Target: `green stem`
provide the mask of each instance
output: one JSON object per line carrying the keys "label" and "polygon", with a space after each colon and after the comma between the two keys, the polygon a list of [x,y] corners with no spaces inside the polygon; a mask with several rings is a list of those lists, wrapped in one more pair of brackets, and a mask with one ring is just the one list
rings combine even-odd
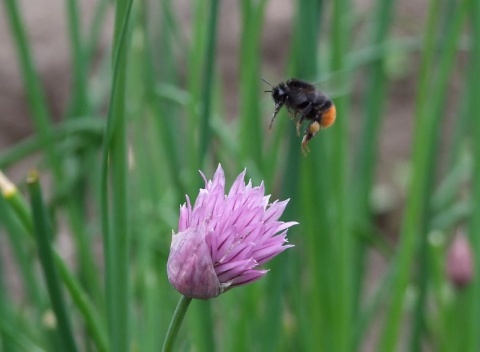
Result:
{"label": "green stem", "polygon": [[203,93],[201,103],[202,103],[200,119],[201,118],[199,156],[199,164],[197,168],[202,169],[202,168],[209,145],[211,130],[210,124],[211,106],[213,86],[213,79],[215,59],[216,36],[217,30],[219,6],[219,0],[211,0],[208,25],[207,44],[205,63]]}
{"label": "green stem", "polygon": [[192,299],[185,296],[182,296],[179,301],[176,308],[169,326],[163,345],[162,352],[168,352],[172,351],[174,343],[183,320],[190,303]]}
{"label": "green stem", "polygon": [[[317,173],[319,164],[325,165],[327,158],[325,150],[328,142],[326,138],[319,139],[316,157],[302,162],[299,151],[298,140],[294,128],[291,128],[287,138],[288,144],[284,174],[281,187],[281,198],[292,198],[292,207],[287,207],[284,217],[289,218],[295,218],[303,214],[303,226],[307,235],[306,240],[308,250],[306,260],[311,264],[312,276],[317,278],[312,285],[304,302],[299,303],[299,307],[308,306],[309,311],[299,323],[303,331],[308,332],[302,342],[307,349],[332,350],[332,329],[328,329],[328,322],[332,318],[327,307],[332,307],[330,299],[330,280],[329,272],[322,270],[325,266],[319,264],[319,258],[327,262],[326,256],[330,254],[328,231],[327,229],[331,223],[325,212],[320,211],[314,220],[309,204],[319,199],[327,199],[318,195],[325,195],[330,174],[323,172],[321,178]],[[292,55],[292,76],[310,79],[317,76],[317,69],[318,35],[324,15],[323,1],[304,0],[296,2],[296,16]],[[282,334],[280,327],[281,315],[281,299],[268,299],[266,309],[268,313],[274,312],[275,324],[266,331],[270,333],[275,333],[272,343],[267,338],[265,344],[269,342],[268,346],[280,347],[277,342]],[[275,287],[282,283],[273,281],[285,280],[283,275],[275,275],[267,279],[274,283],[268,287]],[[313,190],[303,193],[306,185],[314,179]],[[276,269],[285,270],[286,262],[279,261]],[[278,155],[274,154],[275,160],[272,169],[278,169]],[[321,251],[312,257],[310,249],[317,248]],[[318,224],[317,228],[312,231],[314,221]],[[311,325],[319,328],[314,330],[308,329]],[[318,233],[326,234],[318,237]],[[320,245],[317,241],[323,241]],[[301,198],[296,195],[302,194]]]}
{"label": "green stem", "polygon": [[91,63],[101,37],[100,32],[101,34],[102,26],[108,22],[104,20],[108,9],[109,1],[107,0],[99,0],[95,6],[94,15],[90,27],[88,31],[86,43],[85,48],[84,58],[87,63]]}
{"label": "green stem", "polygon": [[54,258],[61,277],[70,294],[73,301],[81,313],[85,320],[85,325],[96,347],[96,350],[100,352],[107,352],[108,350],[105,334],[100,323],[102,322],[100,316],[95,308],[71,272],[58,253],[59,252],[54,251]]}
{"label": "green stem", "polygon": [[[384,56],[380,56],[369,65],[368,70],[370,77],[364,98],[366,102],[363,114],[364,121],[359,145],[357,151],[355,179],[353,180],[356,204],[354,212],[355,216],[355,222],[372,222],[372,216],[369,203],[372,189],[377,158],[379,132],[381,124],[383,105],[385,100],[387,82],[384,71]],[[377,5],[376,16],[377,20],[372,32],[372,46],[383,47],[388,33],[393,5],[393,0],[378,0]],[[355,265],[353,305],[355,311],[359,308],[360,304],[364,278],[367,248],[364,241],[359,239],[356,246],[353,258]]]}
{"label": "green stem", "polygon": [[241,149],[243,153],[242,159],[246,161],[253,159],[257,167],[261,167],[262,153],[262,147],[263,125],[261,119],[257,118],[261,115],[258,95],[259,73],[261,60],[252,60],[252,58],[260,57],[260,45],[261,33],[265,9],[267,2],[265,0],[259,1],[246,0],[241,2],[242,35],[240,53],[240,83],[240,120],[239,124]]}
{"label": "green stem", "polygon": [[44,275],[53,310],[56,315],[59,338],[63,342],[63,346],[66,351],[78,351],[74,340],[69,317],[66,308],[54,259],[54,252],[51,245],[52,230],[47,217],[39,182],[39,177],[36,171],[31,172],[27,181],[30,193],[32,214],[38,249],[41,265]]}
{"label": "green stem", "polygon": [[72,95],[73,99],[71,103],[70,112],[70,117],[79,117],[85,113],[89,107],[87,93],[87,84],[86,65],[84,51],[82,47],[80,32],[81,32],[78,5],[77,0],[66,0],[69,31],[70,38],[72,67],[73,89]]}
{"label": "green stem", "polygon": [[[127,149],[126,126],[126,113],[125,109],[127,64],[128,33],[129,21],[133,0],[117,2],[115,25],[113,67],[113,77],[107,124],[105,132],[102,160],[101,179],[101,196],[102,226],[104,241],[105,253],[107,312],[110,346],[112,351],[126,351],[130,350],[129,321],[129,288],[128,235],[129,231],[128,222]],[[111,170],[111,197],[108,186],[109,175]],[[110,200],[112,205],[110,210]]]}
{"label": "green stem", "polygon": [[5,196],[5,199],[9,204],[19,219],[21,223],[25,226],[25,228],[29,233],[33,233],[33,229],[31,213],[29,210],[27,203],[20,193],[16,189],[12,194]]}
{"label": "green stem", "polygon": [[[350,342],[352,327],[352,314],[354,291],[353,282],[353,272],[352,257],[354,244],[353,239],[349,230],[350,222],[347,206],[347,156],[348,126],[349,100],[346,95],[335,100],[336,109],[339,117],[332,129],[334,139],[332,145],[334,152],[331,160],[332,176],[332,194],[334,202],[335,214],[334,224],[337,249],[337,253],[338,297],[338,310],[335,316],[337,329],[335,345],[337,351],[347,351],[350,347]],[[333,17],[331,35],[332,45],[331,70],[343,72],[347,66],[346,58],[350,39],[350,0],[340,0],[333,3]],[[339,80],[341,85],[347,84],[348,76],[341,73]]]}
{"label": "green stem", "polygon": [[16,214],[8,206],[7,200],[0,196],[0,223],[2,223],[8,235],[15,258],[17,261],[26,292],[31,301],[39,311],[43,309],[46,303],[44,298],[43,293],[40,289],[39,281],[35,270],[34,260],[29,253],[32,243],[31,238],[27,238],[25,229],[21,225],[20,221],[16,218]]}
{"label": "green stem", "polygon": [[3,324],[9,326],[13,325],[11,322],[11,314],[7,299],[7,292],[4,281],[4,275],[3,268],[0,267],[0,316],[2,316],[2,322],[4,323],[0,323],[0,350],[5,351],[9,351],[14,350],[14,342],[10,338],[6,332],[2,327]]}

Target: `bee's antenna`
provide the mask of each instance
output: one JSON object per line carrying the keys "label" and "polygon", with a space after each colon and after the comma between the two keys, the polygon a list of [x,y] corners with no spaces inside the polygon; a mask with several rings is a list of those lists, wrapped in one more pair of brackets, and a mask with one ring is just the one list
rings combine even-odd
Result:
{"label": "bee's antenna", "polygon": [[[262,77],[261,76],[261,80],[268,84],[270,87],[273,87],[271,84]],[[266,91],[264,92],[268,92],[270,91]]]}
{"label": "bee's antenna", "polygon": [[266,91],[263,92],[265,93],[270,93],[274,92],[270,90],[266,90]]}

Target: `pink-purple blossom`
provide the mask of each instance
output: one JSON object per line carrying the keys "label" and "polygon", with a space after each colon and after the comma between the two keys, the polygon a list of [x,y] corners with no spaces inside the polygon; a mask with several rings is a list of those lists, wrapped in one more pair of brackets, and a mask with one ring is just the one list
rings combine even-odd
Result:
{"label": "pink-purple blossom", "polygon": [[181,206],[177,233],[173,234],[170,253],[167,265],[168,278],[172,285],[181,293],[189,298],[207,299],[215,297],[229,289],[257,281],[267,273],[261,266],[292,245],[287,245],[287,229],[297,222],[283,222],[279,220],[289,200],[269,202],[269,196],[265,194],[264,185],[253,187],[250,180],[246,185],[244,179],[246,171],[241,172],[233,184],[228,194],[225,194],[225,174],[220,164],[211,180],[207,180],[203,173],[201,174],[205,181],[205,189],[201,189],[193,207],[187,195],[186,204]]}

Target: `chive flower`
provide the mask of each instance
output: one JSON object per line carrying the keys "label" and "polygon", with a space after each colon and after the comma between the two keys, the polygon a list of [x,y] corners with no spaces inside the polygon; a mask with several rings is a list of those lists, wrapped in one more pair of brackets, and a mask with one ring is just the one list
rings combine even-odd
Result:
{"label": "chive flower", "polygon": [[193,207],[188,196],[180,209],[178,232],[173,234],[169,258],[167,264],[168,279],[178,292],[189,298],[206,299],[215,297],[232,288],[257,281],[267,273],[261,266],[289,247],[286,235],[288,228],[298,223],[295,222],[283,222],[279,220],[289,200],[269,202],[269,195],[265,196],[263,181],[259,186],[253,187],[250,180],[246,185],[244,181],[245,170],[236,178],[227,196],[225,192],[225,174],[220,164],[211,180],[207,180],[204,174],[200,172],[205,182],[205,188],[201,189]]}

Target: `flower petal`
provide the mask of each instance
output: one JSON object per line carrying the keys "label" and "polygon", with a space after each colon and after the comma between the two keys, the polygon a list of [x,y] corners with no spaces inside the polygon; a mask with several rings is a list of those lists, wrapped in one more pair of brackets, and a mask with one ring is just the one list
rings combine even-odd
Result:
{"label": "flower petal", "polygon": [[269,271],[267,270],[249,270],[243,274],[231,280],[231,287],[239,286],[248,284],[258,280],[265,275]]}
{"label": "flower petal", "polygon": [[188,209],[185,204],[180,207],[180,213],[178,227],[178,232],[182,232],[186,230],[188,228],[189,224],[189,218],[190,214]]}
{"label": "flower petal", "polygon": [[213,179],[210,184],[212,188],[216,188],[218,186],[222,187],[224,190],[225,184],[225,175],[223,170],[221,166],[221,164],[219,164],[215,173]]}
{"label": "flower petal", "polygon": [[245,272],[246,270],[253,269],[257,264],[253,258],[230,262],[224,264],[220,264],[214,267],[219,280],[221,284],[229,281]]}
{"label": "flower petal", "polygon": [[237,243],[230,248],[226,254],[221,260],[222,263],[240,260],[252,257],[252,253],[255,248],[255,244],[251,242],[242,241],[240,242],[236,241],[239,243]]}
{"label": "flower petal", "polygon": [[289,199],[286,199],[288,200],[277,202],[279,201],[276,201],[269,206],[265,212],[264,217],[264,222],[275,221],[280,217],[289,201]]}
{"label": "flower petal", "polygon": [[234,182],[229,192],[228,197],[229,197],[242,193],[244,193],[245,189],[245,185],[244,180],[246,172],[246,169],[244,169],[238,176]]}

